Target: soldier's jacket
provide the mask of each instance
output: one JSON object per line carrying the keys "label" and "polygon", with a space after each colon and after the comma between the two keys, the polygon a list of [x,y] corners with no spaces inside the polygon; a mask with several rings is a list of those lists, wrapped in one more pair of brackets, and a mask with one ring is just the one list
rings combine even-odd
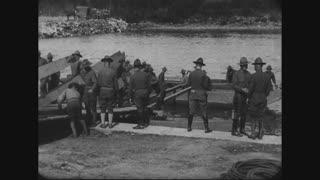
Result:
{"label": "soldier's jacket", "polygon": [[98,74],[97,79],[97,83],[98,87],[105,87],[110,88],[116,91],[118,91],[119,88],[118,85],[117,75],[115,70],[109,67],[105,67],[99,71]]}
{"label": "soldier's jacket", "polygon": [[207,97],[207,95],[206,91],[211,90],[211,83],[210,79],[202,70],[198,69],[197,69],[193,71],[192,71],[189,76],[187,86],[191,86],[190,97],[189,101],[190,100],[197,99],[201,100],[206,101]]}
{"label": "soldier's jacket", "polygon": [[232,86],[236,93],[244,94],[244,93],[241,88],[248,88],[248,83],[251,75],[250,72],[242,70],[241,68],[240,70],[236,71],[233,76],[232,81]]}
{"label": "soldier's jacket", "polygon": [[166,89],[165,84],[166,86],[165,81],[165,73],[163,72],[161,72],[158,77],[158,83],[160,90],[160,91],[164,91]]}
{"label": "soldier's jacket", "polygon": [[150,77],[146,72],[137,70],[130,78],[129,89],[129,91],[130,97],[134,97],[133,96],[134,91],[141,89],[147,89],[150,93],[151,91],[151,84]]}
{"label": "soldier's jacket", "polygon": [[93,69],[89,69],[91,70],[89,71],[88,72],[83,69],[82,69],[80,73],[80,75],[84,81],[85,82],[85,86],[88,87],[89,87],[94,91],[96,89],[97,85],[97,77]]}
{"label": "soldier's jacket", "polygon": [[227,71],[226,75],[226,79],[228,83],[231,83],[233,78],[233,76],[236,71],[237,70],[231,69]]}
{"label": "soldier's jacket", "polygon": [[269,94],[271,89],[270,88],[270,83],[271,83],[269,78],[268,75],[261,71],[258,71],[251,75],[249,82],[248,90],[249,90],[248,96],[250,104],[258,105],[261,104],[266,104],[267,99],[266,98]]}

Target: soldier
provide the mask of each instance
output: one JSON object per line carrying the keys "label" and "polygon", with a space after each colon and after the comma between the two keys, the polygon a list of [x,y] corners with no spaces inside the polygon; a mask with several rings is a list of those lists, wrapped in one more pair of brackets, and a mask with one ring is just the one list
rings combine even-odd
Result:
{"label": "soldier", "polygon": [[183,88],[184,87],[187,85],[188,81],[188,77],[186,73],[186,70],[184,69],[182,69],[180,73],[182,74],[182,78],[181,79]]}
{"label": "soldier", "polygon": [[[271,65],[268,65],[266,68],[265,74],[266,73],[269,77],[270,81],[272,81],[275,86],[276,90],[278,88],[278,84],[277,86],[276,81],[274,73],[271,71],[272,69]],[[271,90],[273,90],[272,82],[271,84],[270,82],[271,86]]]}
{"label": "soldier", "polygon": [[[113,128],[113,123],[112,125],[113,119],[113,105],[114,101],[116,98],[118,90],[118,86],[117,75],[115,70],[111,68],[111,64],[113,61],[112,57],[106,56],[101,60],[104,64],[104,68],[99,71],[97,81],[98,79],[98,87],[100,88],[99,93],[99,101],[101,108],[101,123],[100,127],[103,128],[107,128],[105,127],[109,126],[109,128]],[[105,121],[105,117],[106,109],[108,109],[108,118],[109,122],[106,126]]]}
{"label": "soldier", "polygon": [[[44,97],[45,95],[48,91],[47,92],[47,87],[48,77],[43,77],[45,78],[41,78],[40,81],[40,97]],[[41,55],[40,50],[39,52],[38,63],[38,67],[42,66],[48,63],[46,59],[42,58]]]}
{"label": "soldier", "polygon": [[235,70],[230,66],[227,67],[226,79],[228,83],[231,83],[232,82],[233,74],[237,71]]}
{"label": "soldier", "polygon": [[[263,124],[262,117],[267,105],[267,96],[269,95],[271,88],[271,82],[268,75],[262,71],[262,66],[265,64],[259,56],[252,65],[253,64],[256,72],[251,76],[249,83],[249,88],[248,99],[249,97],[248,105],[249,103],[248,110],[249,116],[252,121],[251,128],[251,134],[248,138],[254,139],[258,136],[258,140],[263,138]],[[256,137],[255,131],[257,122],[259,123],[259,130],[257,135]]]}
{"label": "soldier", "polygon": [[161,72],[158,77],[158,86],[160,91],[158,95],[157,102],[157,106],[159,110],[160,106],[163,111],[163,105],[164,99],[166,95],[166,87],[165,78],[165,74],[167,70],[167,68],[165,67],[163,67]]}
{"label": "soldier", "polygon": [[[235,114],[233,118],[232,129],[232,135],[242,137],[242,135],[248,135],[245,131],[247,104],[248,83],[251,74],[247,70],[248,66],[248,62],[246,57],[242,57],[239,64],[240,66],[240,70],[236,71],[233,76],[232,81],[232,86],[235,91],[234,97],[233,99],[233,103]],[[239,117],[240,119],[240,132],[238,131],[239,123]]]}
{"label": "soldier", "polygon": [[196,109],[199,104],[200,108],[200,111],[204,122],[205,132],[206,133],[208,133],[212,131],[209,129],[207,113],[207,92],[205,91],[211,90],[211,83],[208,81],[209,77],[208,78],[203,70],[202,72],[202,66],[205,66],[204,62],[203,64],[203,60],[201,57],[194,61],[194,62],[196,66],[194,71],[191,72],[188,79],[188,86],[191,86],[191,89],[189,97],[189,109],[188,126],[187,131],[191,132],[192,120],[193,122],[193,117],[196,113]]}
{"label": "soldier", "polygon": [[62,103],[65,99],[67,102],[67,108],[68,116],[70,121],[70,125],[73,133],[73,138],[77,137],[76,129],[75,124],[77,121],[81,121],[80,122],[86,135],[89,135],[85,121],[81,119],[81,107],[80,92],[79,94],[78,89],[79,85],[76,83],[71,83],[67,86],[69,87],[64,91],[62,93],[58,98],[57,103],[58,101],[58,107],[61,111],[62,109]]}
{"label": "soldier", "polygon": [[[59,85],[60,79],[60,72],[61,71],[57,72],[49,76],[48,85],[48,89],[49,91],[53,89]],[[49,63],[53,62],[53,57],[51,53],[48,53],[47,58]]]}
{"label": "soldier", "polygon": [[139,69],[131,76],[130,81],[129,90],[131,99],[133,100],[138,110],[138,125],[132,128],[135,129],[143,129],[147,126],[149,125],[148,118],[148,111],[147,106],[149,102],[149,95],[151,91],[150,77],[149,77],[147,73],[141,70],[142,67],[141,62],[138,58],[134,62],[134,67]]}
{"label": "soldier", "polygon": [[80,67],[81,63],[80,59],[82,56],[79,51],[76,51],[76,52],[72,54],[71,61],[72,62],[74,63],[69,67],[71,67],[71,71],[72,77],[76,76],[76,75],[80,74]]}
{"label": "soldier", "polygon": [[84,59],[82,63],[81,64],[81,70],[80,75],[85,83],[83,98],[83,101],[85,105],[86,113],[87,117],[87,121],[89,121],[90,117],[91,115],[92,117],[91,121],[93,127],[98,125],[97,120],[97,113],[96,109],[97,103],[97,79],[96,75],[94,71],[91,67],[90,65],[92,64],[88,59]]}

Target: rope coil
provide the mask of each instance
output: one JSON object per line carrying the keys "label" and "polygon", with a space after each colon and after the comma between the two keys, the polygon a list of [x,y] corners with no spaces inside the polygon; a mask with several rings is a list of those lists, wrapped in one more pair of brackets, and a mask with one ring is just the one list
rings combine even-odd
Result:
{"label": "rope coil", "polygon": [[231,169],[226,173],[221,174],[221,179],[263,179],[280,178],[281,174],[281,162],[276,160],[268,159],[250,159],[252,160],[243,161],[239,161],[234,164],[233,165]]}

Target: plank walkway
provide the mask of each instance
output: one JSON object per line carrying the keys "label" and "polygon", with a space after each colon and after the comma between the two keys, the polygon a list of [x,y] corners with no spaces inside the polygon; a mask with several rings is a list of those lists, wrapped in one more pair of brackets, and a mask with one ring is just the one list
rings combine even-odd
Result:
{"label": "plank walkway", "polygon": [[203,138],[225,140],[237,141],[254,143],[265,144],[272,144],[281,145],[282,141],[282,136],[271,136],[265,135],[262,140],[252,140],[245,136],[241,137],[238,137],[232,136],[230,132],[214,131],[210,133],[204,133],[204,130],[194,129],[190,132],[189,132],[184,128],[175,128],[171,127],[155,126],[149,125],[147,128],[143,129],[133,129],[131,128],[137,125],[135,124],[123,123],[119,123],[111,129],[108,128],[104,129],[98,126],[90,129],[94,129],[103,133],[109,134],[110,132],[115,131],[121,131],[134,133],[141,134],[151,134],[160,135],[177,136],[184,137]]}

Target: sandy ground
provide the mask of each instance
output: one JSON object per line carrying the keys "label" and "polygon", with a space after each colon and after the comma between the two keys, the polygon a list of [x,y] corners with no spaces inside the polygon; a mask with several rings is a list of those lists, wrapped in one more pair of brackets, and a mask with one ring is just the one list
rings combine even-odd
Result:
{"label": "sandy ground", "polygon": [[273,145],[264,145],[231,141],[213,140],[206,139],[151,135],[143,135],[120,132],[116,132],[106,135],[92,130],[90,137],[81,137],[74,139],[68,137],[52,141],[49,143],[39,145],[39,173],[43,176],[49,178],[95,178],[100,179],[105,178],[109,179],[122,178],[212,178],[218,178],[220,174],[225,172],[231,168],[232,164],[240,160],[245,160],[253,158],[267,158],[281,160],[281,146]]}

